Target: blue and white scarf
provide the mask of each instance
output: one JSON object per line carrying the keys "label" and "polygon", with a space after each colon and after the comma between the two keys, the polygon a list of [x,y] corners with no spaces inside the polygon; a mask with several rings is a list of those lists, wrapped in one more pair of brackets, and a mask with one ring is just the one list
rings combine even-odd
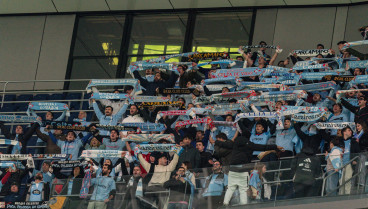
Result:
{"label": "blue and white scarf", "polygon": [[91,93],[92,91],[91,87],[102,86],[120,86],[122,85],[133,86],[136,93],[140,93],[138,92],[141,91],[141,87],[139,84],[137,79],[94,79],[90,81],[86,88],[87,93]]}
{"label": "blue and white scarf", "polygon": [[368,40],[363,40],[361,41],[357,41],[345,43],[341,49],[342,50],[344,50],[350,48],[354,46],[358,46],[368,44]]}
{"label": "blue and white scarf", "polygon": [[83,150],[81,156],[79,157],[84,158],[120,158],[122,154],[123,153],[127,151],[111,150]]}
{"label": "blue and white scarf", "polygon": [[149,123],[123,123],[120,125],[123,125],[125,127],[134,127],[139,128],[143,131],[158,131],[160,132],[166,130],[164,124]]}
{"label": "blue and white scarf", "polygon": [[307,73],[302,73],[300,76],[301,79],[308,80],[322,80],[323,77],[327,75],[338,75],[338,73],[336,72],[309,72]]}
{"label": "blue and white scarf", "polygon": [[169,97],[155,96],[134,96],[133,99],[134,102],[166,102],[170,100],[170,98]]}
{"label": "blue and white scarf", "polygon": [[69,116],[70,116],[69,109],[68,105],[64,103],[52,102],[31,102],[30,104],[29,102],[27,113],[28,117],[30,115],[30,111],[35,110],[46,110],[50,111],[55,110],[61,110],[66,111],[66,115]]}
{"label": "blue and white scarf", "polygon": [[33,123],[31,122],[35,122],[39,121],[36,119],[39,117],[35,116],[31,116],[19,115],[0,115],[0,121],[18,122],[26,122],[26,123],[28,122]]}
{"label": "blue and white scarf", "polygon": [[291,118],[293,121],[302,122],[313,122],[318,120],[322,117],[326,115],[326,112],[317,112],[315,113],[307,113],[293,114]]}
{"label": "blue and white scarf", "polygon": [[227,64],[227,65],[231,64],[235,64],[236,63],[232,60],[225,59],[223,60],[218,60],[210,62],[201,63],[197,65],[198,67],[207,65],[212,64]]}
{"label": "blue and white scarf", "polygon": [[183,148],[175,144],[137,144],[134,151],[135,155],[139,153],[146,152],[173,152],[179,155],[181,154],[182,149]]}
{"label": "blue and white scarf", "polygon": [[368,68],[368,60],[365,60],[361,61],[348,61],[347,63],[347,67],[352,69],[357,68]]}
{"label": "blue and white scarf", "polygon": [[216,70],[216,72],[212,73],[212,77],[215,78],[220,78],[235,77],[239,77],[254,76],[258,76],[265,72],[265,69],[263,69],[255,67],[250,67],[252,68],[240,68],[226,69]]}
{"label": "blue and white scarf", "polygon": [[337,85],[334,83],[330,81],[329,82],[325,82],[310,84],[299,85],[295,86],[291,86],[287,87],[287,90],[301,90],[308,91],[323,90],[336,89]]}
{"label": "blue and white scarf", "polygon": [[236,84],[236,77],[223,77],[225,78],[220,77],[219,78],[207,79],[204,80],[204,83],[207,84],[221,82],[226,82],[234,84]]}
{"label": "blue and white scarf", "polygon": [[114,100],[118,99],[122,100],[123,99],[128,99],[128,100],[130,104],[134,104],[133,100],[132,99],[128,94],[112,93],[93,93],[90,98],[91,99],[98,99],[96,100],[103,99],[114,99]]}
{"label": "blue and white scarf", "polygon": [[316,69],[328,69],[328,65],[326,64],[317,64],[315,65],[301,66],[297,67],[293,67],[292,70],[295,71],[307,70]]}
{"label": "blue and white scarf", "polygon": [[368,83],[368,75],[359,75],[354,78],[356,79],[351,80],[349,83],[350,86],[363,83]]}
{"label": "blue and white scarf", "polygon": [[138,143],[143,142],[153,142],[155,143],[163,139],[168,141],[172,143],[175,143],[174,138],[174,136],[169,134],[129,134],[126,138],[122,138],[123,141],[127,141],[138,142]]}
{"label": "blue and white scarf", "polygon": [[318,129],[342,129],[348,126],[351,127],[355,126],[355,122],[342,122],[326,123],[319,122],[314,124]]}

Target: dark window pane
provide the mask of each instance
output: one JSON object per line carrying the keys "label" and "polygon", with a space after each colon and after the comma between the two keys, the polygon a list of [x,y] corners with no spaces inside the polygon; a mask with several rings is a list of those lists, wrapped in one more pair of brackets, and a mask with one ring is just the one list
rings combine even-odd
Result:
{"label": "dark window pane", "polygon": [[237,51],[237,48],[241,45],[245,45],[249,42],[251,23],[252,16],[252,12],[226,12],[222,13],[206,13],[198,14],[196,18],[195,28],[194,32],[193,41],[193,51],[206,52],[220,52],[225,51],[229,52]]}
{"label": "dark window pane", "polygon": [[119,55],[124,25],[125,16],[93,16],[89,17],[80,17],[79,19],[77,35],[74,51],[74,56],[112,56]]}
{"label": "dark window pane", "polygon": [[[117,67],[118,59],[117,57],[113,58],[91,59],[75,59],[73,63],[73,68],[72,70],[71,79],[111,79],[116,77],[116,71]],[[69,89],[82,89],[86,87],[88,83],[88,81],[84,82],[71,82],[70,85]]]}
{"label": "dark window pane", "polygon": [[172,14],[168,15],[158,14],[153,15],[138,15],[134,17],[131,37],[129,49],[129,54],[132,55],[164,54],[170,54],[181,53],[185,35],[187,18],[187,14]]}

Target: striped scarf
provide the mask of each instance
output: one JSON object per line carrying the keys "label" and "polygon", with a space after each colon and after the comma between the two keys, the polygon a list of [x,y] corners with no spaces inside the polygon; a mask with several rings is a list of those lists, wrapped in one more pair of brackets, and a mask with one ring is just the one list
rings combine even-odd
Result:
{"label": "striped scarf", "polygon": [[122,138],[123,141],[127,141],[138,142],[153,142],[155,143],[162,139],[166,140],[172,143],[175,143],[174,138],[174,136],[169,134],[129,134],[126,138]]}
{"label": "striped scarf", "polygon": [[177,128],[188,125],[197,124],[203,123],[209,125],[209,126],[211,130],[214,126],[213,127],[213,122],[211,118],[207,117],[205,118],[199,118],[191,120],[179,121],[176,122],[175,129],[179,129]]}

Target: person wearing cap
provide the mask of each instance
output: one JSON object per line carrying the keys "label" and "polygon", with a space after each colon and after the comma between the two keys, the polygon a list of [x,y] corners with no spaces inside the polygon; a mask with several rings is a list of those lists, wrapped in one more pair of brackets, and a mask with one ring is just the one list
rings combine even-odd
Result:
{"label": "person wearing cap", "polygon": [[341,104],[350,111],[355,114],[355,116],[354,121],[363,120],[363,121],[367,121],[368,119],[368,113],[367,100],[367,96],[363,95],[358,98],[358,107],[354,106],[348,102],[348,101],[343,98],[341,98]]}
{"label": "person wearing cap", "polygon": [[28,185],[25,193],[24,192],[25,197],[25,201],[36,202],[44,201],[48,201],[49,200],[50,188],[49,183],[43,181],[43,176],[41,172],[40,172],[35,175],[35,181],[31,182],[32,183]]}
{"label": "person wearing cap", "polygon": [[4,200],[6,203],[13,202],[18,202],[22,201],[23,197],[24,196],[20,193],[19,188],[19,186],[17,182],[13,182],[11,185],[10,190],[6,195],[4,199]]}
{"label": "person wearing cap", "polygon": [[221,206],[223,202],[225,192],[227,188],[228,182],[228,175],[223,172],[222,170],[222,166],[221,162],[217,161],[213,163],[212,172],[212,174],[206,177],[205,182],[203,185],[203,191],[201,200],[202,204],[200,205],[205,205],[209,203],[209,201],[212,205],[213,206],[208,208],[217,208]]}

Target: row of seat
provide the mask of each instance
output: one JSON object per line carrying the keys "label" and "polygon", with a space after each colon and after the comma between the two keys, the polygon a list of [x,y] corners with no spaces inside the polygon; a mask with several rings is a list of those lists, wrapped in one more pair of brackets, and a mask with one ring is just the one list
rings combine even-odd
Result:
{"label": "row of seat", "polygon": [[[4,97],[4,101],[35,101],[54,100],[64,100],[82,99],[82,94],[83,93],[71,93],[65,94],[67,93],[63,94],[35,94],[37,95],[29,94],[21,94],[17,96],[18,95],[12,94],[6,94]],[[87,99],[90,98],[90,94],[85,94],[83,97],[83,99]],[[1,95],[0,98],[1,99],[2,99]]]}

